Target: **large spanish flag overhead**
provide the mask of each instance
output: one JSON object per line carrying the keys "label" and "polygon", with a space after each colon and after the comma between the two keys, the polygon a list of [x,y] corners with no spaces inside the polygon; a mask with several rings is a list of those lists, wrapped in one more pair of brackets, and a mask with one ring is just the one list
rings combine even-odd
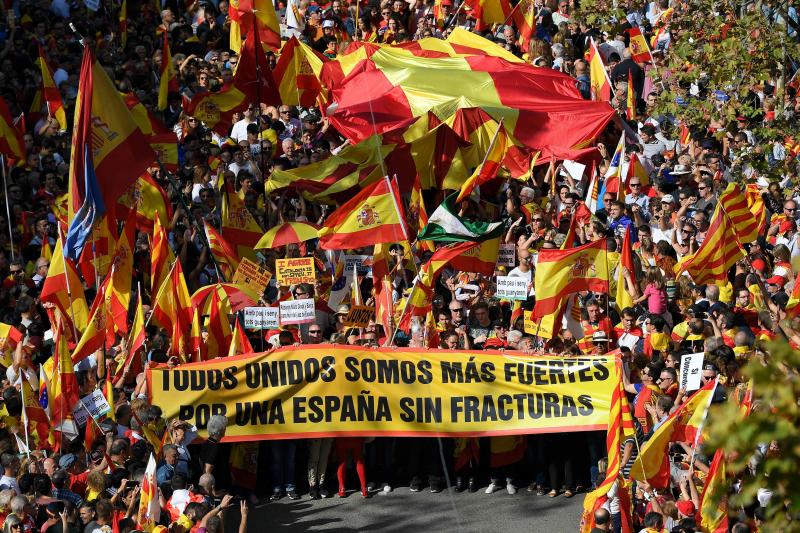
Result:
{"label": "large spanish flag overhead", "polygon": [[[524,146],[537,149],[550,144],[570,149],[591,141],[604,129],[615,113],[607,103],[584,101],[571,78],[551,69],[540,69],[524,63],[513,63],[491,55],[464,55],[450,56],[445,53],[415,55],[406,48],[383,46],[368,55],[363,47],[339,60],[326,63],[323,67],[323,81],[330,89],[332,103],[327,112],[334,126],[351,141],[358,142],[376,133],[383,133],[414,117],[426,116],[436,106],[480,107],[496,120],[503,118],[510,134]],[[476,37],[488,47],[493,45],[484,39]]]}
{"label": "large spanish flag overhead", "polygon": [[609,292],[609,278],[606,240],[602,239],[576,248],[565,250],[546,249],[539,252],[534,279],[536,302],[532,316],[535,319],[558,311],[570,293],[586,290],[605,292]]}
{"label": "large spanish flag overhead", "polygon": [[381,243],[407,241],[408,235],[403,214],[401,210],[402,203],[396,189],[387,176],[383,179],[366,188],[331,214],[319,231],[320,247],[324,249],[352,249]]}

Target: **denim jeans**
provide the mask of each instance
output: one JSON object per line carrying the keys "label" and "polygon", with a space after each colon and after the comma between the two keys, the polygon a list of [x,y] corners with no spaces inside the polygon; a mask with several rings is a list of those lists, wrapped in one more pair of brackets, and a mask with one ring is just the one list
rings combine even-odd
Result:
{"label": "denim jeans", "polygon": [[272,478],[273,492],[278,492],[284,490],[288,492],[295,490],[295,469],[296,441],[292,440],[276,440],[271,443],[271,474]]}

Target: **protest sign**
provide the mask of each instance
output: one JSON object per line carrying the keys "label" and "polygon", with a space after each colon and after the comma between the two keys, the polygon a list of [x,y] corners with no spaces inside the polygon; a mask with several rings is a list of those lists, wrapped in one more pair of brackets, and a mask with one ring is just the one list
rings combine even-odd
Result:
{"label": "protest sign", "polygon": [[279,307],[244,307],[244,327],[247,329],[271,329],[279,327]]}
{"label": "protest sign", "polygon": [[303,257],[305,258],[279,259],[276,260],[276,281],[279,286],[288,286],[303,283],[315,284],[316,280],[316,273],[313,257]]}
{"label": "protest sign", "polygon": [[513,300],[526,300],[528,296],[528,287],[529,281],[525,278],[513,276],[497,276],[496,288],[496,296],[500,298],[505,298]]}
{"label": "protest sign", "polygon": [[353,306],[350,310],[344,321],[344,325],[352,327],[366,327],[375,313],[375,308],[368,306]]}
{"label": "protest sign", "polygon": [[272,274],[266,269],[246,258],[242,258],[240,263],[233,277],[232,283],[237,284],[242,284],[247,286],[260,295],[263,293],[272,276]]}
{"label": "protest sign", "polygon": [[344,272],[345,276],[352,277],[353,269],[355,264],[356,271],[359,276],[366,276],[371,277],[372,271],[371,266],[372,256],[364,255],[344,255],[344,262],[345,260]]}
{"label": "protest sign", "polygon": [[478,436],[606,430],[609,423],[612,390],[619,388],[618,360],[610,356],[561,357],[524,355],[518,352],[432,351],[397,348],[378,349],[336,345],[307,345],[300,348],[288,347],[261,354],[250,354],[183,365],[170,369],[167,365],[147,369],[147,383],[152,404],[161,406],[167,419],[178,417],[197,426],[202,435],[211,415],[220,414],[229,419],[225,440],[231,442],[265,439],[286,439],[353,436]]}
{"label": "protest sign", "polygon": [[680,387],[687,391],[692,391],[700,389],[701,385],[701,374],[704,357],[704,352],[681,355],[679,382]]}
{"label": "protest sign", "polygon": [[82,398],[75,406],[73,410],[73,416],[76,423],[80,426],[84,426],[91,417],[97,418],[110,412],[110,406],[105,397],[100,389],[96,389],[90,394]]}
{"label": "protest sign", "polygon": [[500,244],[499,248],[497,264],[499,266],[504,266],[511,267],[515,266],[516,262],[516,245],[512,243],[510,244]]}
{"label": "protest sign", "polygon": [[307,299],[290,300],[280,302],[280,325],[311,323],[315,320],[315,302],[313,298]]}

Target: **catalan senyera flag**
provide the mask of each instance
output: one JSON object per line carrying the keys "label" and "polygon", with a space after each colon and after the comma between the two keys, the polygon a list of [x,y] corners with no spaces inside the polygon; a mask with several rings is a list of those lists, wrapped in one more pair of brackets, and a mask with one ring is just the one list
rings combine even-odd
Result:
{"label": "catalan senyera flag", "polygon": [[153,236],[151,244],[152,245],[151,268],[151,291],[154,295],[168,276],[172,265],[175,261],[175,257],[170,245],[168,237],[162,226],[159,218],[156,218],[154,222]]}
{"label": "catalan senyera flag", "polygon": [[632,75],[632,71],[628,71],[628,75],[626,97],[626,118],[629,120],[635,120],[637,115],[636,110],[636,98],[635,89],[633,83]]}
{"label": "catalan senyera flag", "polygon": [[280,94],[281,103],[285,105],[299,105],[305,107],[315,106],[323,89],[320,79],[322,66],[328,59],[293,36],[282,46],[276,66],[272,73]]}
{"label": "catalan senyera flag", "polygon": [[586,204],[588,210],[593,214],[595,214],[598,208],[599,191],[600,187],[599,178],[595,164],[593,162],[590,176],[591,176],[589,184],[586,193],[585,206]]}
{"label": "catalan senyera flag", "polygon": [[44,52],[40,44],[38,61],[42,79],[42,83],[39,92],[35,98],[31,107],[31,111],[40,112],[43,104],[47,106],[48,115],[55,118],[58,122],[61,131],[67,130],[67,123],[66,116],[60,92],[54,83],[51,70],[46,60]]}
{"label": "catalan senyera flag", "polygon": [[12,365],[13,357],[17,344],[24,339],[24,335],[18,329],[11,325],[4,323],[0,323],[0,363],[7,368]]}
{"label": "catalan senyera flag", "polygon": [[137,528],[146,531],[152,531],[155,525],[160,519],[161,509],[158,494],[158,487],[156,477],[157,463],[155,457],[151,454],[142,480],[139,505],[136,516],[136,522]]}
{"label": "catalan senyera flag", "polygon": [[534,0],[521,0],[514,8],[512,17],[515,25],[520,34],[519,39],[520,46],[523,50],[527,50],[531,39],[536,34],[536,19],[537,9]]}
{"label": "catalan senyera flag", "polygon": [[118,200],[118,215],[127,217],[131,209],[135,210],[137,227],[148,232],[152,230],[155,219],[159,218],[162,227],[170,222],[173,214],[172,204],[169,199],[166,192],[148,171],[133,183]]}
{"label": "catalan senyera flag", "polygon": [[225,85],[220,91],[212,93],[201,93],[194,96],[185,108],[185,112],[201,121],[209,128],[224,136],[228,134],[232,121],[233,114],[242,111],[252,102],[260,102],[272,105],[280,103],[280,97],[264,53],[257,44],[256,32],[249,32],[242,48],[238,63],[231,83]]}
{"label": "catalan senyera flag", "polygon": [[705,239],[696,252],[683,258],[675,265],[674,270],[676,276],[686,271],[690,274],[694,283],[698,285],[702,285],[719,282],[726,282],[729,269],[740,259],[745,255],[742,245],[739,241],[735,227],[728,216],[723,213],[721,201],[717,206],[711,219]]}
{"label": "catalan senyera flag", "polygon": [[254,350],[239,320],[237,315],[234,329],[229,349],[228,356],[232,356],[247,353],[252,353]]}
{"label": "catalan senyera flag", "polygon": [[217,184],[221,189],[221,234],[231,246],[236,255],[240,259],[245,257],[254,261],[256,260],[254,248],[260,240],[264,233],[240,197],[233,189],[233,185],[225,182],[221,176]]}
{"label": "catalan senyera flag", "polygon": [[204,221],[204,226],[210,250],[218,266],[226,280],[231,280],[239,265],[240,261],[231,244],[226,241],[219,232],[212,227],[208,222]]}
{"label": "catalan senyera flag", "polygon": [[706,414],[707,408],[711,401],[718,381],[713,379],[702,388],[690,396],[688,400],[672,413],[655,431],[648,441],[643,446],[630,471],[631,477],[639,481],[645,481],[655,488],[664,489],[670,484],[670,465],[668,454],[670,443],[679,441],[684,442],[693,442]]}
{"label": "catalan senyera flag", "polygon": [[331,214],[319,231],[319,246],[324,249],[350,249],[382,243],[408,241],[408,234],[398,193],[388,177],[385,178],[366,188]]}
{"label": "catalan senyera flag", "polygon": [[727,494],[730,487],[726,477],[724,450],[720,448],[716,450],[708,472],[701,496],[701,500],[699,508],[700,516],[700,526],[706,531],[713,533],[723,533],[728,531],[728,511]]}
{"label": "catalan senyera flag", "polygon": [[193,308],[180,261],[174,261],[169,275],[162,283],[153,301],[153,320],[171,334],[170,354],[179,357],[182,361],[186,361],[190,350],[188,337],[192,326]]}
{"label": "catalan senyera flag", "polygon": [[630,38],[629,44],[629,48],[632,56],[632,60],[637,63],[645,63],[653,61],[649,46],[641,31],[636,25],[627,30]]}
{"label": "catalan senyera flag", "polygon": [[[750,243],[756,240],[759,235],[760,228],[757,211],[751,209],[748,197],[740,185],[736,183],[730,183],[724,191],[720,194],[718,202],[722,207],[724,215],[728,217],[732,223],[738,239],[743,244]],[[762,201],[761,215],[765,220],[765,215],[763,212],[763,199]]]}
{"label": "catalan senyera flag", "polygon": [[785,307],[787,318],[793,318],[798,315],[798,312],[800,312],[800,272],[795,279],[793,288],[788,301]]}
{"label": "catalan senyera flag", "polygon": [[65,259],[62,249],[61,239],[58,238],[47,276],[43,284],[39,300],[56,305],[66,323],[67,333],[74,338],[76,333],[78,337],[72,339],[77,342],[80,335],[86,328],[89,318],[89,310],[85,296],[82,283],[76,268],[69,259]]}
{"label": "catalan senyera flag", "polygon": [[4,99],[0,96],[0,153],[4,154],[20,161],[24,161],[26,157],[26,152],[23,137],[23,132],[16,127],[7,104]]}
{"label": "catalan senyera flag", "polygon": [[53,370],[52,376],[49,382],[48,399],[53,425],[57,426],[63,422],[67,417],[71,415],[72,409],[80,400],[79,388],[76,379],[71,358],[64,335],[59,331],[55,340],[55,346]]}
{"label": "catalan senyera flag", "polygon": [[511,10],[508,0],[465,0],[467,5],[472,9],[472,16],[476,19],[475,30],[479,32],[497,25],[507,23]]}
{"label": "catalan senyera flag", "polygon": [[90,47],[85,47],[79,88],[75,109],[74,132],[70,158],[69,189],[69,220],[71,225],[76,212],[84,205],[87,195],[86,184],[86,149],[91,145],[91,158],[96,184],[104,206],[112,212],[117,200],[124,192],[146,169],[153,160],[154,155],[145,138],[133,119],[129,110],[101,65],[93,57]]}
{"label": "catalan senyera flag", "polygon": [[120,41],[121,47],[124,51],[127,43],[127,30],[128,26],[127,13],[127,0],[122,0],[118,17],[118,24],[120,36]]}
{"label": "catalan senyera flag", "polygon": [[507,133],[501,121],[493,138],[483,162],[467,180],[463,184],[457,197],[455,202],[460,202],[471,194],[474,189],[482,184],[494,179],[497,175],[509,145],[510,144]]}
{"label": "catalan senyera flag", "polygon": [[567,250],[540,250],[534,279],[537,301],[532,315],[534,319],[556,312],[571,293],[585,290],[609,292],[609,276],[606,241],[604,239]]}
{"label": "catalan senyera flag", "polygon": [[176,72],[172,59],[168,37],[168,33],[166,31],[163,35],[161,63],[159,85],[157,108],[162,111],[167,108],[168,102],[168,96],[170,92],[178,92],[179,88]]}
{"label": "catalan senyera flag", "polygon": [[591,99],[597,101],[611,101],[612,89],[610,80],[607,73],[603,59],[593,39],[590,39],[590,47],[588,52],[589,56],[588,59],[590,75],[590,89]]}
{"label": "catalan senyera flag", "polygon": [[633,307],[633,299],[628,291],[623,273],[623,267],[633,279],[635,270],[630,236],[631,230],[629,225],[625,231],[621,250],[616,283],[617,285],[615,301],[619,311],[620,312],[627,307]]}

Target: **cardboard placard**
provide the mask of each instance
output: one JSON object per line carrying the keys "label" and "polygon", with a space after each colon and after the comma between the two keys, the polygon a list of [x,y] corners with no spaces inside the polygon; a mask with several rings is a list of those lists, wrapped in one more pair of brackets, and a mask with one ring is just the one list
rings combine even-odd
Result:
{"label": "cardboard placard", "polygon": [[316,271],[313,257],[305,257],[301,258],[276,259],[276,281],[279,286],[285,286],[296,285],[302,283],[309,283],[313,285],[316,281]]}
{"label": "cardboard placard", "polygon": [[243,257],[231,281],[235,284],[240,284],[248,286],[255,292],[261,296],[273,275],[265,268],[246,258]]}
{"label": "cardboard placard", "polygon": [[244,307],[244,319],[243,324],[245,329],[273,329],[279,327],[279,307]]}
{"label": "cardboard placard", "polygon": [[344,321],[344,325],[352,327],[366,327],[371,319],[375,312],[374,307],[364,306],[353,306]]}
{"label": "cardboard placard", "polygon": [[315,321],[315,302],[313,298],[307,299],[290,300],[280,302],[280,324],[282,325],[310,323]]}
{"label": "cardboard placard", "polygon": [[73,410],[74,421],[81,427],[86,424],[90,417],[96,418],[104,415],[110,412],[110,407],[103,393],[100,389],[95,389],[92,393],[82,398],[75,406]]}
{"label": "cardboard placard", "polygon": [[505,298],[513,300],[526,300],[528,296],[528,285],[529,283],[526,278],[511,276],[497,276],[496,287],[497,285],[496,296],[499,298]]}
{"label": "cardboard placard", "polygon": [[515,267],[516,263],[516,245],[512,243],[508,244],[500,244],[498,254],[498,259],[496,264],[499,266]]}
{"label": "cardboard placard", "polygon": [[681,359],[679,377],[679,386],[687,391],[692,391],[700,389],[701,385],[701,381],[702,369],[704,357],[704,352],[682,355]]}

